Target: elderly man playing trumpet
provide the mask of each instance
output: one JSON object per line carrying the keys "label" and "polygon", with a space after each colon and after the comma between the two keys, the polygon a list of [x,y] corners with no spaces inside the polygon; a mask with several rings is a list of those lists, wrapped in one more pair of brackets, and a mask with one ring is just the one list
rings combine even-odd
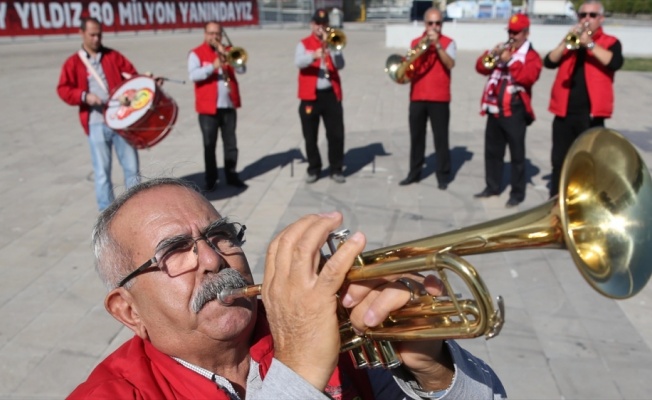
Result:
{"label": "elderly man playing trumpet", "polygon": [[399,343],[398,349],[403,365],[391,370],[360,370],[353,368],[350,357],[340,355],[339,321],[336,315],[339,298],[349,311],[353,328],[361,332],[381,323],[391,311],[403,307],[413,296],[408,286],[436,294],[441,293],[441,283],[435,278],[420,279],[417,275],[408,275],[410,286],[386,278],[343,287],[345,276],[365,245],[363,233],[355,233],[327,260],[321,260],[320,251],[330,232],[341,224],[342,216],[338,213],[307,215],[283,230],[268,246],[261,301],[243,297],[227,306],[216,300],[222,289],[252,284],[252,275],[242,248],[244,227],[225,218],[199,193],[181,180],[162,178],[140,184],[128,190],[99,216],[93,235],[98,272],[109,290],[104,305],[110,314],[134,332],[134,336],[97,366],[88,379],[70,395],[70,399],[92,398],[297,399],[370,399],[437,398],[492,399],[506,396],[501,383],[490,367],[464,350],[454,340]]}
{"label": "elderly man playing trumpet", "polygon": [[544,67],[558,70],[552,87],[549,110],[555,115],[552,126],[552,149],[551,153],[552,175],[549,194],[551,198],[558,193],[561,169],[566,154],[577,137],[590,127],[604,126],[604,120],[612,116],[614,105],[614,94],[613,85],[615,72],[623,66],[622,46],[618,39],[605,33],[602,27],[604,19],[604,6],[598,1],[586,1],[580,6],[578,14],[579,22],[564,38],[557,47],[548,53],[544,60]]}

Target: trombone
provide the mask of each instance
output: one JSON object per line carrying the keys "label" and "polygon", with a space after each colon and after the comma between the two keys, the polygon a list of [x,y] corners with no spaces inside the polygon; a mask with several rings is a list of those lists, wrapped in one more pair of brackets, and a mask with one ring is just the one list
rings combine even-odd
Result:
{"label": "trombone", "polygon": [[[338,314],[340,323],[341,351],[350,351],[357,368],[378,367],[391,368],[401,364],[400,356],[393,349],[392,341],[486,337],[491,338],[499,333],[504,321],[504,308],[502,298],[497,296],[497,309],[478,271],[461,256],[524,249],[560,249],[568,251],[578,270],[592,288],[604,296],[615,299],[624,299],[635,295],[646,285],[652,274],[652,181],[647,168],[634,147],[618,132],[604,128],[594,128],[587,131],[574,142],[566,156],[561,173],[559,195],[533,209],[458,230],[361,253],[345,278],[348,282],[359,281],[423,271],[437,271],[448,295],[436,297],[422,295],[395,312],[378,327],[370,328],[359,336],[352,328],[346,311],[341,305]],[[217,297],[220,302],[228,304],[238,298],[258,296],[262,285],[253,285],[241,288],[224,289]],[[448,274],[460,276],[472,295],[469,299],[458,298],[449,283]],[[346,238],[346,230],[331,234],[328,244],[332,254]]]}
{"label": "trombone", "polygon": [[493,50],[482,58],[482,63],[484,67],[490,70],[494,69],[500,61],[500,54],[505,50],[511,47],[511,46],[515,39],[509,39],[508,41],[501,45],[497,51]]}
{"label": "trombone", "polygon": [[346,46],[347,40],[345,33],[341,30],[328,26],[323,29],[326,34],[324,41],[330,50],[336,51],[340,51]]}
{"label": "trombone", "polygon": [[231,41],[226,32],[226,31],[221,32],[226,40],[226,45],[229,49],[226,54],[222,54],[224,57],[226,62],[234,68],[242,67],[246,66],[246,63],[248,59],[248,55],[245,49],[242,47],[233,46]]}

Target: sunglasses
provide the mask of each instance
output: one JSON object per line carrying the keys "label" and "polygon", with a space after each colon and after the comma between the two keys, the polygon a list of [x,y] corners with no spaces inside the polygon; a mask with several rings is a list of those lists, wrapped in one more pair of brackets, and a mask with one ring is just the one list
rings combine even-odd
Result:
{"label": "sunglasses", "polygon": [[435,25],[439,26],[442,25],[442,21],[440,20],[436,21],[427,21],[427,25],[430,26]]}
{"label": "sunglasses", "polygon": [[595,12],[581,12],[577,14],[580,19],[586,18],[588,16],[591,18],[596,18],[602,14]]}
{"label": "sunglasses", "polygon": [[511,35],[515,35],[513,36],[517,35],[523,31],[508,30],[508,34]]}

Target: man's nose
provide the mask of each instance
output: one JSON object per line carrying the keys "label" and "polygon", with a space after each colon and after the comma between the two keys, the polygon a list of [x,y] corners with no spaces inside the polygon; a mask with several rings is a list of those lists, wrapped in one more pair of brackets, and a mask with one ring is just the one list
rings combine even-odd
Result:
{"label": "man's nose", "polygon": [[218,271],[225,267],[225,260],[216,247],[206,239],[201,238],[195,242],[195,249],[197,257],[197,264],[200,269],[211,271]]}

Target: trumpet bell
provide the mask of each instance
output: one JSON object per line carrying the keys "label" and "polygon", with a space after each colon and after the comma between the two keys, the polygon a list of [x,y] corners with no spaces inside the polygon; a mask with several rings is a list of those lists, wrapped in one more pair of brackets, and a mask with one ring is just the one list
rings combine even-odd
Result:
{"label": "trumpet bell", "polygon": [[565,44],[565,47],[569,50],[576,50],[580,48],[580,37],[578,34],[574,33],[570,33],[568,34],[567,34],[564,40]]}
{"label": "trumpet bell", "polygon": [[227,53],[226,59],[227,63],[234,67],[238,67],[245,66],[248,59],[248,55],[245,49],[241,47],[232,47]]}
{"label": "trumpet bell", "polygon": [[570,149],[562,169],[560,183],[560,213],[564,239],[575,263],[586,280],[595,290],[608,297],[618,299],[628,298],[639,292],[649,280],[652,272],[652,236],[649,231],[652,224],[652,184],[648,170],[633,146],[619,133],[603,128],[594,128],[581,136]]}

